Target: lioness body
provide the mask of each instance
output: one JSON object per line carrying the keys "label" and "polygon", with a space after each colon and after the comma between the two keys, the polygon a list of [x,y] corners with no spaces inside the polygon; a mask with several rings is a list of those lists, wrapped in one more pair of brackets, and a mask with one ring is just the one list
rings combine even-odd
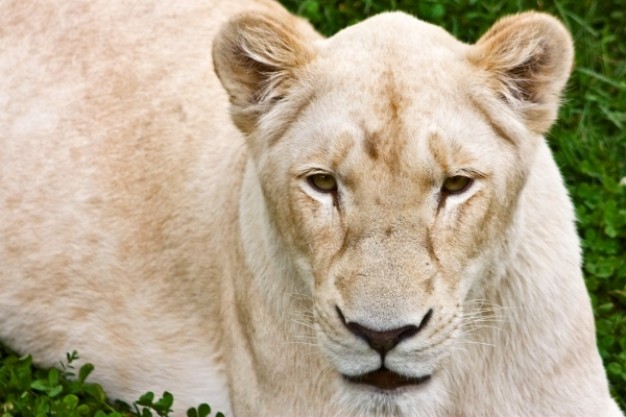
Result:
{"label": "lioness body", "polygon": [[[204,401],[233,415],[333,416],[388,415],[419,416],[621,416],[608,394],[606,379],[596,347],[591,309],[580,271],[580,259],[572,208],[559,174],[541,134],[551,125],[556,109],[497,113],[486,91],[496,83],[478,70],[484,57],[440,30],[403,15],[391,14],[355,27],[327,41],[272,2],[88,2],[61,6],[27,1],[2,4],[0,16],[0,276],[0,340],[44,365],[53,365],[69,351],[78,350],[83,360],[96,364],[95,378],[114,397],[132,400],[147,390],[174,392],[177,412]],[[403,362],[410,377],[433,374],[429,382],[390,393],[347,381],[342,375],[372,371],[378,356],[338,320],[336,310],[347,325],[357,321],[379,330],[422,321],[421,333],[387,352],[388,366],[399,373]],[[445,171],[442,166],[474,166],[483,153],[485,170],[473,179],[472,198],[452,195],[430,207],[431,189]],[[343,190],[333,200],[299,180],[302,159],[315,169],[331,166]],[[238,12],[253,10],[223,31],[213,50],[223,87],[214,73],[210,49],[219,28]],[[555,101],[567,77],[567,67],[544,86]],[[448,335],[440,350],[433,351],[438,334]],[[465,230],[451,225],[447,218],[468,224]],[[498,170],[520,171],[498,180]]]}

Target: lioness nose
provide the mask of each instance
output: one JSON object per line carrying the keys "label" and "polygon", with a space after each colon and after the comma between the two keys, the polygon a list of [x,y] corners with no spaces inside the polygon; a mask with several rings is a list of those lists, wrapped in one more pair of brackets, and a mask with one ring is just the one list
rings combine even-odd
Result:
{"label": "lioness nose", "polygon": [[392,329],[380,331],[371,329],[356,322],[351,322],[347,321],[340,309],[336,307],[339,316],[344,325],[355,335],[364,339],[372,348],[380,353],[384,357],[386,353],[393,349],[399,343],[404,340],[414,336],[427,325],[433,313],[432,309],[429,310],[421,321],[419,325],[407,325]]}

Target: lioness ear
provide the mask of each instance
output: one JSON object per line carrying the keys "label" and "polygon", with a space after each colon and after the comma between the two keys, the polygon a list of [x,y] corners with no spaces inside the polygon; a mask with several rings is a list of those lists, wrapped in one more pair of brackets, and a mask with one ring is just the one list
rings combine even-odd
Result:
{"label": "lioness ear", "polygon": [[297,78],[298,69],[311,60],[313,52],[310,42],[313,31],[307,31],[300,20],[292,16],[272,16],[261,14],[244,13],[234,18],[221,29],[213,44],[213,59],[215,70],[222,84],[228,93],[232,107],[231,111],[234,122],[245,134],[253,130],[259,117],[270,108],[272,104],[281,98]]}
{"label": "lioness ear", "polygon": [[555,121],[559,105],[559,97],[569,77],[573,62],[573,45],[571,37],[566,28],[555,18],[546,14],[532,12],[528,12],[503,18],[496,23],[474,46],[469,59],[488,73],[498,94],[517,111],[521,113],[529,129],[540,134],[545,133]]}

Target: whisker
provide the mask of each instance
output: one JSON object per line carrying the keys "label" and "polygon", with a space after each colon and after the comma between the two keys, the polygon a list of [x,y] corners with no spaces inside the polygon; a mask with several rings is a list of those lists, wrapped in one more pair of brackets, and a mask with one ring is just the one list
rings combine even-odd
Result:
{"label": "whisker", "polygon": [[482,324],[484,323],[496,325],[501,325],[505,323],[506,323],[506,321],[498,319],[485,319],[479,318],[477,319],[465,319],[461,321],[461,325],[465,326],[475,324]]}
{"label": "whisker", "polygon": [[289,292],[285,292],[284,294],[293,298],[297,298],[302,299],[308,301],[312,301],[313,299],[314,298],[310,295],[306,294]]}
{"label": "whisker", "polygon": [[292,317],[304,319],[311,321],[312,321],[314,317],[311,313],[311,315],[306,314],[302,314],[290,313],[289,316]]}
{"label": "whisker", "polygon": [[453,343],[466,344],[478,345],[483,346],[496,347],[496,345],[488,343],[476,341],[464,340],[460,339],[456,341]]}
{"label": "whisker", "polygon": [[465,328],[470,332],[473,332],[477,330],[484,329],[494,330],[501,331],[505,329],[500,328],[502,327],[483,325],[479,325],[477,326],[473,326]]}
{"label": "whisker", "polygon": [[308,322],[301,321],[296,319],[290,319],[289,321],[300,325],[311,329],[315,329],[314,325],[312,323]]}
{"label": "whisker", "polygon": [[314,343],[303,341],[288,341],[280,343],[283,344],[291,344],[309,346],[319,347],[322,346],[318,343]]}

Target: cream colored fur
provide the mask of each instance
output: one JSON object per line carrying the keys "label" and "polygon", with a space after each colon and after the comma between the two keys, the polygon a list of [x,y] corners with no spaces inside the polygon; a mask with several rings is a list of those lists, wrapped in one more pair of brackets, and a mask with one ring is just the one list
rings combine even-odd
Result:
{"label": "cream colored fur", "polygon": [[[381,14],[325,40],[271,1],[90,1],[51,2],[19,0],[1,3],[0,15],[0,340],[20,352],[31,353],[40,365],[53,365],[74,348],[97,368],[93,376],[114,397],[131,401],[146,390],[173,392],[177,415],[202,401],[235,416],[551,416],[622,416],[609,396],[605,373],[596,347],[592,313],[580,270],[580,254],[572,207],[543,135],[553,122],[572,62],[572,41],[560,22],[532,12],[503,19],[474,45],[462,44],[442,30],[401,13]],[[380,367],[380,356],[342,323],[336,308],[349,320],[379,331],[421,322],[430,309],[432,316],[422,329],[386,354],[386,367],[409,376],[433,375],[429,382],[388,393],[343,379]],[[335,195],[317,191],[306,178],[320,172],[335,176],[339,188]],[[474,182],[465,192],[448,195],[441,189],[447,177],[470,176]]]}

